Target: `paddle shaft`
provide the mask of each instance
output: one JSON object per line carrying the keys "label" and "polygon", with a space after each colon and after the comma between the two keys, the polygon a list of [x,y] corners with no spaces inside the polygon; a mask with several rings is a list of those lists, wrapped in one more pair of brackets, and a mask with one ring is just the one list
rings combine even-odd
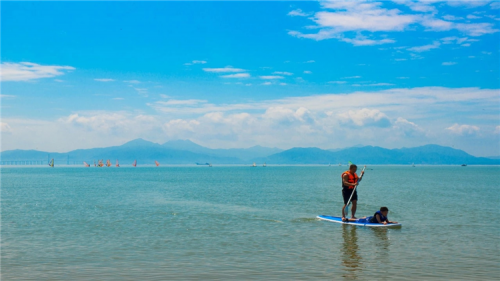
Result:
{"label": "paddle shaft", "polygon": [[353,190],[349,199],[346,205],[344,214],[347,215],[348,211],[348,207],[355,192],[357,187],[362,179],[364,175],[364,172],[366,168],[366,167],[365,165],[362,171],[362,174]]}

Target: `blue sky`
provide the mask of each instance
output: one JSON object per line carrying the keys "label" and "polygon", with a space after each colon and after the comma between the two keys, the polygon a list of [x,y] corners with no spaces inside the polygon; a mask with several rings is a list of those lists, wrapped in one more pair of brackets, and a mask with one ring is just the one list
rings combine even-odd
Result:
{"label": "blue sky", "polygon": [[140,137],[157,142],[175,139],[189,139],[206,146],[218,148],[260,145],[287,148],[296,146],[334,148],[363,144],[391,148],[408,147],[432,143],[455,147],[476,155],[487,156],[500,154],[500,57],[500,2],[466,1],[410,1],[234,2],[2,2],[1,87],[2,149],[34,149],[56,151],[115,145]]}

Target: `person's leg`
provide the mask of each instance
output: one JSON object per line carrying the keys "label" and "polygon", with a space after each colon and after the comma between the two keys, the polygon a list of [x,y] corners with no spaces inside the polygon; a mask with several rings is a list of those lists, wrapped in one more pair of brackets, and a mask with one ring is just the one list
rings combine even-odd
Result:
{"label": "person's leg", "polygon": [[352,218],[355,219],[357,218],[355,216],[357,204],[357,200],[352,200]]}
{"label": "person's leg", "polygon": [[349,191],[344,189],[343,188],[342,193],[344,204],[342,208],[342,220],[344,220],[348,214],[345,213],[345,209],[347,205],[347,202],[350,196],[350,192],[347,192]]}
{"label": "person's leg", "polygon": [[344,220],[346,216],[345,211],[346,204],[344,204],[342,208],[342,219]]}

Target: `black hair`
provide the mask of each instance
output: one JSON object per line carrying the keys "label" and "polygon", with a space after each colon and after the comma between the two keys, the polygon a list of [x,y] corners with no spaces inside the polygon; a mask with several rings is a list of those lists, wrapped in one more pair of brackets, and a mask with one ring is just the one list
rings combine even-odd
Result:
{"label": "black hair", "polygon": [[357,165],[353,164],[351,164],[350,166],[350,170],[352,168],[357,168]]}
{"label": "black hair", "polygon": [[382,212],[388,211],[390,210],[386,207],[381,207],[380,210]]}

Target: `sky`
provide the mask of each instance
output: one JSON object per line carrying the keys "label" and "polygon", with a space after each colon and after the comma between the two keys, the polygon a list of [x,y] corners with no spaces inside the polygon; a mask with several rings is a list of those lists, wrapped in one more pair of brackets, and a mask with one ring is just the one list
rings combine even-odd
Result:
{"label": "sky", "polygon": [[62,153],[74,149],[113,146],[138,138],[160,143],[170,140],[187,139],[211,148],[242,148],[257,145],[286,149],[294,147],[318,147],[326,149],[365,145],[396,148],[435,144],[457,148],[476,156],[500,156],[500,1],[413,1],[392,1],[248,2],[234,1],[212,2],[1,2],[1,150],[32,149]]}

